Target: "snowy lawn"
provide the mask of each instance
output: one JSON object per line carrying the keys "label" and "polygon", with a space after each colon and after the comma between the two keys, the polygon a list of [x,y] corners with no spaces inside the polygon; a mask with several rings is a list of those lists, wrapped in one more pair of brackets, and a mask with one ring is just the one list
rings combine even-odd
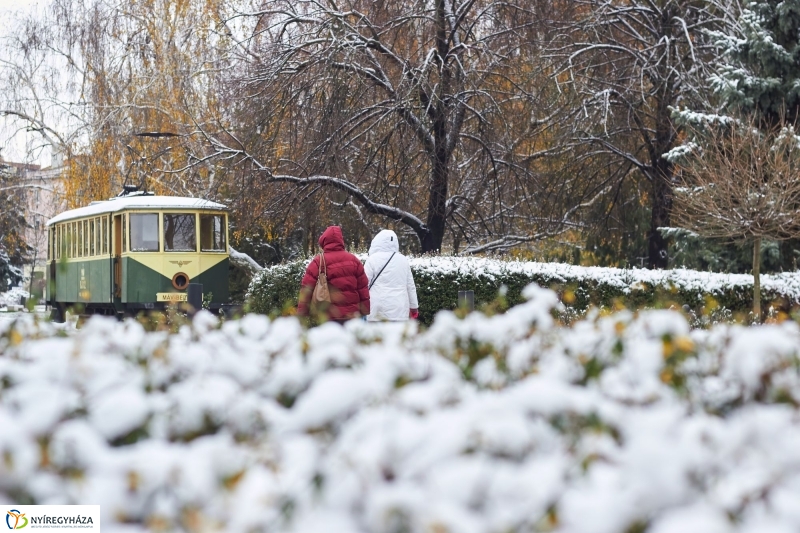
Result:
{"label": "snowy lawn", "polygon": [[670,311],[592,315],[566,328],[553,323],[550,310],[558,305],[555,293],[531,285],[525,292],[530,301],[492,318],[475,313],[462,320],[443,311],[429,330],[418,334],[414,324],[370,325],[356,320],[343,328],[332,323],[305,332],[294,318],[269,319],[255,315],[222,324],[205,312],[175,334],[145,332],[137,322],[93,318],[71,335],[26,316],[0,330],[0,503],[100,503],[105,531],[277,531],[327,533],[473,532],[656,533],[788,532],[800,531],[800,371],[800,327],[793,322],[755,327],[721,325],[692,331],[681,314]]}

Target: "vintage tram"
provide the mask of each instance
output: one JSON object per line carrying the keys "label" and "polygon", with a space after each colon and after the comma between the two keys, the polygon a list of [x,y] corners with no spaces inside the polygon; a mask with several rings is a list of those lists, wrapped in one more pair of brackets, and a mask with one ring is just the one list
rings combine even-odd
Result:
{"label": "vintage tram", "polygon": [[202,284],[204,304],[213,311],[223,309],[228,303],[228,213],[225,205],[197,198],[162,196],[140,193],[113,198],[107,201],[93,202],[88,206],[64,212],[47,221],[48,235],[47,303],[53,308],[53,320],[64,321],[66,309],[78,306],[84,314],[126,315],[152,309],[163,309],[169,304],[187,300],[187,290],[190,283]]}

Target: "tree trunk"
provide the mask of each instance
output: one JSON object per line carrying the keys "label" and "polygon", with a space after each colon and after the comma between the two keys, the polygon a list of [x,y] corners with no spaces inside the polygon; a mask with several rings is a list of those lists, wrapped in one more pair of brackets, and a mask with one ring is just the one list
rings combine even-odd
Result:
{"label": "tree trunk", "polygon": [[437,158],[433,168],[428,208],[427,226],[429,231],[421,243],[422,249],[422,253],[433,252],[440,252],[445,232],[446,214],[446,205],[448,186],[448,173],[447,162]]}
{"label": "tree trunk", "polygon": [[753,300],[753,314],[758,323],[761,323],[761,297],[760,274],[761,237],[756,237],[754,242],[753,253],[753,267],[752,271],[754,279]]}
{"label": "tree trunk", "polygon": [[444,236],[446,220],[446,205],[448,190],[449,166],[450,155],[448,147],[448,109],[445,103],[450,91],[452,76],[447,61],[450,43],[448,38],[445,5],[445,0],[436,0],[436,45],[440,67],[440,81],[429,114],[432,121],[432,132],[434,140],[433,150],[428,152],[432,163],[427,220],[428,233],[421,243],[421,253],[440,252]]}
{"label": "tree trunk", "polygon": [[670,218],[672,205],[672,189],[670,181],[671,167],[659,168],[653,179],[653,193],[650,229],[648,233],[648,249],[649,253],[648,266],[652,269],[663,269],[668,267],[668,254],[667,241],[657,229],[661,227],[669,227],[671,222]]}
{"label": "tree trunk", "polygon": [[[668,240],[660,233],[659,228],[670,227],[673,198],[673,165],[662,156],[673,146],[675,135],[675,129],[672,123],[670,106],[677,96],[674,85],[669,81],[671,75],[667,66],[663,64],[659,77],[665,82],[657,98],[657,108],[655,118],[655,130],[654,135],[649,144],[649,152],[652,175],[653,196],[651,200],[651,223],[648,235],[649,269],[663,269],[668,267]],[[671,38],[670,23],[662,27],[665,37]]]}

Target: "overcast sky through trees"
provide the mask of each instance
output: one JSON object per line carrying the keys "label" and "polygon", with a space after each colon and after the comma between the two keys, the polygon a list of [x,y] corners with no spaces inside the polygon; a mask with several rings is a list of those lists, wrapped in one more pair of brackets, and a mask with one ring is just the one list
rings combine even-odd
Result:
{"label": "overcast sky through trees", "polygon": [[[0,37],[7,35],[15,30],[14,18],[12,15],[16,12],[24,12],[39,8],[45,4],[40,0],[0,0]],[[0,157],[9,161],[22,162],[28,159],[24,136],[15,136],[11,140],[4,134],[0,139]],[[49,164],[50,153],[45,154],[40,154],[38,160],[31,162],[45,166]],[[7,133],[8,122],[8,118],[0,118],[0,132]]]}

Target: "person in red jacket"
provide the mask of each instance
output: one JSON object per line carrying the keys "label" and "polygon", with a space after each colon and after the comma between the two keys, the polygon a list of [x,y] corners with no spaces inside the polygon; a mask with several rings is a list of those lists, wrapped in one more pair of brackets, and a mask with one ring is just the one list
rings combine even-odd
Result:
{"label": "person in red jacket", "polygon": [[368,280],[361,262],[356,256],[346,251],[342,232],[340,226],[330,226],[323,232],[318,242],[323,252],[315,256],[308,266],[302,280],[296,315],[303,317],[309,316],[311,297],[319,276],[320,266],[320,255],[324,254],[324,261],[331,302],[327,310],[325,318],[341,323],[350,319],[368,315],[370,311]]}

